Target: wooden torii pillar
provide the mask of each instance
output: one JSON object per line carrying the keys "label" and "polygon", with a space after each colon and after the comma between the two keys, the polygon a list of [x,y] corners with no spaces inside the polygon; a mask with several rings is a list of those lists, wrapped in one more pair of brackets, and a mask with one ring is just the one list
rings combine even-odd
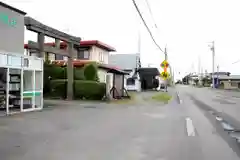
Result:
{"label": "wooden torii pillar", "polygon": [[[60,55],[67,56],[68,57],[67,72],[68,83],[67,90],[67,99],[72,101],[73,97],[73,78],[74,80],[73,73],[73,66],[72,62],[73,58],[73,46],[75,45],[80,46],[80,44],[81,38],[79,37],[72,36],[63,32],[57,30],[41,23],[34,19],[30,17],[25,17],[24,22],[25,20],[25,25],[28,30],[35,32],[38,34],[38,42],[34,42],[30,41],[28,44],[29,49],[33,49],[37,50],[39,54],[38,56],[43,58],[46,51],[47,52],[52,53]],[[44,45],[45,40],[45,36],[48,36],[54,38],[56,43],[55,47],[47,46]],[[68,44],[68,53],[65,52],[60,49],[60,39]]]}

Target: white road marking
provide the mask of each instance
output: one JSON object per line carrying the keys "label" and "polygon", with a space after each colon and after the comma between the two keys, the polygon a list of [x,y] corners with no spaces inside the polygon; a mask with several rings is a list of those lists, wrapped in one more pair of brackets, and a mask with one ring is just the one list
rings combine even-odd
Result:
{"label": "white road marking", "polygon": [[186,125],[187,135],[190,136],[195,136],[195,128],[194,128],[192,120],[188,117],[186,119]]}

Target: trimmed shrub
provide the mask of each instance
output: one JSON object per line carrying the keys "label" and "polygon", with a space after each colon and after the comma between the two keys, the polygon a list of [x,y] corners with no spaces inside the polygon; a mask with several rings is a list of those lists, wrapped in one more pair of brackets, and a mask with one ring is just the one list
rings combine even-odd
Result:
{"label": "trimmed shrub", "polygon": [[98,79],[98,68],[96,63],[91,63],[84,66],[84,74],[85,80],[92,81],[98,81],[99,77]]}
{"label": "trimmed shrub", "polygon": [[51,80],[50,83],[51,88],[50,91],[49,96],[52,98],[58,98],[65,99],[68,97],[66,96],[67,90],[67,80],[63,79],[58,79],[60,80]]}
{"label": "trimmed shrub", "polygon": [[50,88],[50,84],[51,82],[49,81],[56,79],[66,79],[66,68],[63,68],[59,66],[52,64],[48,63],[50,62],[45,62],[44,65],[44,88],[43,92],[44,90],[44,95],[49,94],[50,90],[51,86]]}
{"label": "trimmed shrub", "polygon": [[85,80],[84,71],[84,67],[80,67],[82,68],[74,68],[74,80]]}
{"label": "trimmed shrub", "polygon": [[52,80],[55,79],[66,79],[67,73],[66,75],[67,71],[66,73],[66,67],[61,67],[57,65],[53,64],[50,64],[46,62],[45,64],[44,62],[44,73],[48,79],[49,77],[50,76]]}
{"label": "trimmed shrub", "polygon": [[[106,85],[105,83],[101,83],[94,81],[79,80],[75,80],[74,83],[73,87],[74,91],[74,98],[77,99],[99,100],[100,100],[104,97],[106,89]],[[51,88],[51,93],[50,91],[49,97],[54,98],[61,98],[65,99],[67,96],[67,80],[61,79],[57,80],[51,80],[50,84]]]}
{"label": "trimmed shrub", "polygon": [[76,99],[83,99],[96,100],[100,100],[104,97],[106,90],[106,85],[105,83],[101,83],[94,81],[90,81],[76,80],[74,83],[74,94]]}
{"label": "trimmed shrub", "polygon": [[199,81],[198,77],[197,79],[194,79],[194,83],[197,85],[198,85]]}

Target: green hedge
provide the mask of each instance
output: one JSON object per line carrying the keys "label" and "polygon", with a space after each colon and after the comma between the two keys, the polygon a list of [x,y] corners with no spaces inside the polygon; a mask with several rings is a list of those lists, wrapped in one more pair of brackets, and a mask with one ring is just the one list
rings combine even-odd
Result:
{"label": "green hedge", "polygon": [[93,81],[97,81],[99,80],[98,75],[98,68],[96,63],[91,63],[84,66],[84,74],[85,80]]}
{"label": "green hedge", "polygon": [[74,85],[74,95],[76,99],[86,99],[97,100],[101,100],[105,94],[106,90],[106,85],[105,83],[101,83],[93,81],[87,81],[79,80],[75,80]]}
{"label": "green hedge", "polygon": [[44,90],[44,95],[48,95],[50,91],[51,87],[50,88],[51,84],[51,80],[60,79],[66,79],[66,68],[64,68],[57,66],[53,64],[49,64],[47,61],[45,64],[44,62],[44,88],[43,92]]}
{"label": "green hedge", "polygon": [[[98,77],[98,71],[96,63],[91,63],[83,67],[74,67],[74,81],[75,79],[74,87],[75,85],[74,91],[76,91],[76,98],[84,98],[82,97],[89,99],[101,99],[98,97],[102,97],[103,92],[102,94],[98,93],[106,86],[102,84],[97,82],[99,78]],[[65,67],[61,67],[55,64],[52,64],[48,62],[44,62],[44,95],[45,97],[66,98],[66,93],[67,81],[64,79],[67,79],[67,68]],[[97,91],[93,90],[93,88],[97,88]],[[88,88],[90,88],[91,93],[89,92]],[[88,81],[90,80],[91,82]],[[105,94],[105,89],[104,92]]]}
{"label": "green hedge", "polygon": [[[95,63],[91,63],[83,67],[75,67],[73,68],[74,72],[74,80],[90,80],[97,81],[98,79],[98,71],[97,66]],[[61,67],[55,64],[51,64],[47,62],[45,62],[44,65],[44,77],[46,80],[50,78],[48,77],[51,77],[51,80],[62,79],[67,79],[67,68],[65,67]],[[88,77],[85,77],[85,73],[86,75]]]}
{"label": "green hedge", "polygon": [[48,93],[48,97],[55,98],[57,98],[66,99],[67,95],[66,97],[67,93],[67,80],[61,79],[57,80],[51,80],[50,83],[50,92]]}
{"label": "green hedge", "polygon": [[79,68],[75,67],[74,70],[74,80],[85,80],[84,71],[84,67]]}
{"label": "green hedge", "polygon": [[46,76],[47,79],[50,76],[52,80],[55,79],[66,79],[67,76],[67,72],[66,67],[61,67],[54,64],[44,63],[44,73]]}
{"label": "green hedge", "polygon": [[[93,81],[79,80],[75,80],[74,83],[73,87],[74,91],[74,98],[77,99],[82,99],[97,100],[101,100],[105,94],[106,86],[106,84]],[[59,79],[61,80],[51,80],[51,90],[49,96],[49,97],[56,98],[61,98],[65,99],[67,94],[67,80],[63,80]]]}

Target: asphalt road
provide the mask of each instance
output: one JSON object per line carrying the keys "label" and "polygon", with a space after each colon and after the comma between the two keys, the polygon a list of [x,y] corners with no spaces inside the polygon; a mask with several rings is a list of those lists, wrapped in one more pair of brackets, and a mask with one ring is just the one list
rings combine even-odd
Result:
{"label": "asphalt road", "polygon": [[[237,143],[229,137],[224,137],[226,132],[219,125],[213,115],[201,108],[201,103],[196,101],[190,94],[195,91],[191,88],[181,87],[177,87],[177,90],[170,90],[174,97],[170,103],[165,105],[150,100],[151,96],[157,92],[144,92],[136,96],[137,103],[125,104],[113,104],[93,103],[79,104],[79,102],[68,103],[62,103],[62,106],[56,106],[39,112],[35,112],[0,118],[0,159],[3,160],[107,160],[216,160],[238,160],[240,150],[236,149]],[[175,93],[179,92],[181,104]]]}
{"label": "asphalt road", "polygon": [[199,102],[203,104],[199,106],[211,107],[210,108],[210,109],[219,115],[225,117],[232,125],[240,131],[240,92],[214,89],[202,88],[196,88],[188,86],[177,86],[178,90],[183,99],[187,96],[188,97],[192,97],[190,98],[198,101]]}

